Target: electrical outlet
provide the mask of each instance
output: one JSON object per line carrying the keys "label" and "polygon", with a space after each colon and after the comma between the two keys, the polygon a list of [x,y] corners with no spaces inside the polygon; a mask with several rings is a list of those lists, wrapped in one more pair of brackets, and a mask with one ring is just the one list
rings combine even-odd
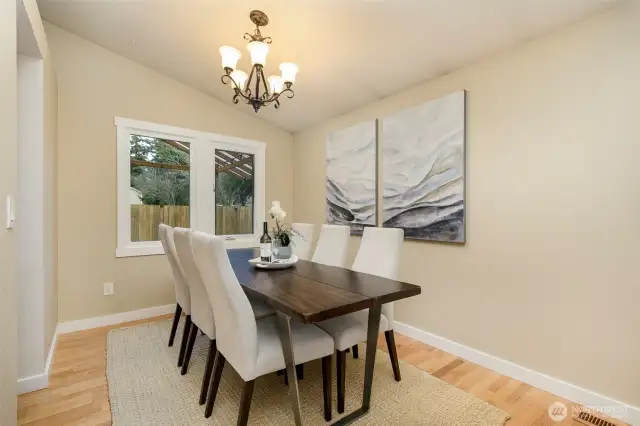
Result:
{"label": "electrical outlet", "polygon": [[103,285],[104,293],[105,296],[112,295],[113,295],[115,291],[114,288],[114,283],[112,282],[108,283],[104,283]]}

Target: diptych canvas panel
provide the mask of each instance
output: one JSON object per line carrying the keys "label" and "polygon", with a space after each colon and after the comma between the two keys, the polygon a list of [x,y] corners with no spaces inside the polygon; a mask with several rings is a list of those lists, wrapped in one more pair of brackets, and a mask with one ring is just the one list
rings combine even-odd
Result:
{"label": "diptych canvas panel", "polygon": [[353,235],[361,235],[365,226],[376,226],[377,173],[377,120],[371,120],[333,133],[328,136],[326,142],[326,219],[328,224],[349,225]]}
{"label": "diptych canvas panel", "polygon": [[460,91],[390,115],[382,119],[382,212],[383,226],[402,228],[405,233],[405,238],[464,243],[465,237],[465,91]]}

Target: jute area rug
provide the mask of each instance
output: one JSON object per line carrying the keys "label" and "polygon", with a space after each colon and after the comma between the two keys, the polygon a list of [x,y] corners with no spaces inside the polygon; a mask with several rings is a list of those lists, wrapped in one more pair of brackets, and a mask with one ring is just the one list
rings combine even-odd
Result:
{"label": "jute area rug", "polygon": [[[242,381],[229,364],[226,363],[212,417],[204,419],[204,407],[198,403],[209,339],[198,335],[187,375],[181,376],[176,364],[181,338],[179,331],[173,347],[167,347],[171,321],[163,321],[110,331],[108,336],[107,349],[107,376],[113,424],[119,426],[210,425],[236,425],[242,385]],[[412,366],[401,361],[402,382],[394,381],[388,355],[381,351],[377,351],[371,410],[367,416],[358,421],[357,425],[405,425],[464,426],[479,425],[496,426],[503,425],[509,417],[507,413]],[[249,420],[249,425],[278,426],[294,424],[287,388],[282,377],[275,373],[256,379]],[[321,367],[319,361],[304,365],[304,378],[299,384],[304,425],[327,425],[323,417]],[[361,347],[359,360],[348,356],[346,380],[346,414],[360,407],[364,375],[364,362],[365,348]],[[333,422],[341,417],[336,411],[334,370],[333,385]]]}

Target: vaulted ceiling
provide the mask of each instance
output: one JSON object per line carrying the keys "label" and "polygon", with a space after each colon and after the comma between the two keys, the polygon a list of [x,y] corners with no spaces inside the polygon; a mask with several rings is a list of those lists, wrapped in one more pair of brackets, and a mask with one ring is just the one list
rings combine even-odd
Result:
{"label": "vaulted ceiling", "polygon": [[[261,32],[273,39],[264,75],[279,74],[278,63],[288,61],[298,64],[300,69],[295,85],[295,98],[283,100],[280,110],[265,107],[257,113],[264,119],[293,132],[323,121],[478,60],[483,57],[587,17],[612,6],[617,0],[268,0],[130,0],[77,1],[39,0],[39,6],[44,19],[231,105],[232,90],[220,82],[222,72],[218,47],[229,44],[244,52],[238,67],[249,71],[250,62],[243,35],[254,28],[248,17],[251,9],[260,9],[269,15],[270,22]],[[241,104],[234,107],[255,115],[249,106]]]}

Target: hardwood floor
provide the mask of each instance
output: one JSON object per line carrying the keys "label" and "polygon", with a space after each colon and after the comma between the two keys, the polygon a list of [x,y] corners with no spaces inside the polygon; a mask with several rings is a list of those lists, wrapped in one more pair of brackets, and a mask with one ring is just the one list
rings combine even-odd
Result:
{"label": "hardwood floor", "polygon": [[[18,424],[23,425],[71,426],[76,425],[111,425],[111,419],[105,371],[106,363],[106,335],[110,329],[172,318],[168,315],[160,317],[107,327],[60,335],[52,365],[49,388],[18,397]],[[580,425],[569,416],[562,422],[553,422],[548,415],[548,406],[557,401],[566,404],[570,413],[572,403],[556,396],[459,358],[455,356],[396,333],[397,351],[399,358],[509,413],[512,417],[506,426],[521,425]],[[382,333],[378,343],[380,349],[386,351],[386,342]]]}

